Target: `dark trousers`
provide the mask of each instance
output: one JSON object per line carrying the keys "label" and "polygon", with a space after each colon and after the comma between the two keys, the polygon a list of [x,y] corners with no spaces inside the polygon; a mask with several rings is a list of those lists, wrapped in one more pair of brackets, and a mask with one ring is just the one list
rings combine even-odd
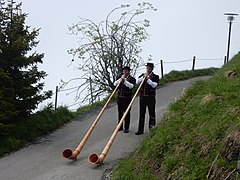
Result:
{"label": "dark trousers", "polygon": [[[124,113],[128,107],[129,103],[130,105],[131,99],[132,98],[122,98],[118,97],[118,102],[117,100],[118,108],[118,123],[120,122],[121,118],[122,118]],[[130,122],[130,113],[131,109],[130,109],[126,116],[124,121],[120,128],[120,130],[123,130],[123,125],[124,123],[124,128],[125,130],[129,130]]]}
{"label": "dark trousers", "polygon": [[144,132],[145,117],[146,109],[148,106],[149,116],[149,128],[150,128],[156,124],[156,120],[155,117],[156,119],[155,109],[156,101],[155,96],[140,96],[140,116],[139,121],[138,132]]}

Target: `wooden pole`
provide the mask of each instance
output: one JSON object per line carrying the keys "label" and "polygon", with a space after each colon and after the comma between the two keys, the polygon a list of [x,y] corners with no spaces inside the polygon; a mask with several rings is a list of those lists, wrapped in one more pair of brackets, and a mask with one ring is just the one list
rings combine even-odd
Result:
{"label": "wooden pole", "polygon": [[163,77],[163,73],[164,75],[163,70],[163,60],[160,60],[160,66],[161,70],[160,68],[161,74],[162,79]]}
{"label": "wooden pole", "polygon": [[92,80],[90,76],[89,78],[90,83],[90,87],[91,99],[91,104],[93,104],[93,95],[92,84]]}
{"label": "wooden pole", "polygon": [[92,164],[102,164],[102,163],[104,160],[114,140],[122,124],[125,119],[125,118],[127,115],[133,103],[133,102],[135,99],[143,84],[146,79],[145,77],[139,86],[136,92],[128,106],[128,107],[123,115],[123,116],[117,126],[109,140],[104,149],[102,152],[103,153],[99,156],[95,153],[90,154],[88,158],[88,161]]}
{"label": "wooden pole", "polygon": [[196,58],[197,57],[193,56],[193,62],[192,67],[192,71],[194,71],[195,67],[195,62]]}
{"label": "wooden pole", "polygon": [[55,99],[55,112],[57,108],[57,103],[58,91],[58,86],[56,86],[56,90]]}
{"label": "wooden pole", "polygon": [[83,148],[83,147],[91,134],[98,122],[100,118],[104,112],[107,106],[115,93],[119,87],[122,82],[121,80],[118,85],[116,87],[112,93],[104,106],[96,118],[87,132],[82,140],[79,144],[74,152],[72,152],[72,150],[68,148],[63,151],[63,157],[70,159],[71,159],[75,160],[80,153]]}
{"label": "wooden pole", "polygon": [[228,63],[227,62],[227,56],[224,56],[224,64]]}

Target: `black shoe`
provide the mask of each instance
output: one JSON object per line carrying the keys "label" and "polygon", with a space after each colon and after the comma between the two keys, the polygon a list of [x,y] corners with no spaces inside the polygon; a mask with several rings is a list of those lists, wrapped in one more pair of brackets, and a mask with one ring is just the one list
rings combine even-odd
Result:
{"label": "black shoe", "polygon": [[128,133],[130,131],[126,129],[125,128],[124,133]]}
{"label": "black shoe", "polygon": [[124,129],[120,129],[117,131],[122,131]]}
{"label": "black shoe", "polygon": [[145,133],[141,132],[138,131],[134,134],[136,135],[140,135]]}

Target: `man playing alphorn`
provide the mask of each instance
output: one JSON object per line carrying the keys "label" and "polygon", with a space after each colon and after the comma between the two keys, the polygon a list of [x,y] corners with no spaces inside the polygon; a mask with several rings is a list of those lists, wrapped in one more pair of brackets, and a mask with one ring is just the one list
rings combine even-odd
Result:
{"label": "man playing alphorn", "polygon": [[[114,82],[114,86],[115,86],[121,82],[122,79],[122,82],[119,87],[118,92],[117,100],[118,108],[118,123],[119,123],[123,115],[132,99],[132,90],[134,86],[136,83],[136,79],[130,75],[130,68],[129,66],[125,66],[122,70],[122,73],[120,77]],[[124,133],[128,133],[129,132],[130,120],[130,113],[131,109],[130,109],[125,119],[124,124]],[[119,131],[123,130],[123,125],[122,125],[119,130]]]}
{"label": "man playing alphorn", "polygon": [[149,115],[149,128],[152,128],[156,123],[156,115],[155,111],[156,97],[155,99],[156,93],[156,87],[158,86],[159,80],[159,76],[153,73],[153,69],[154,65],[153,63],[147,63],[146,66],[146,72],[139,76],[139,79],[137,80],[137,84],[140,84],[144,79],[146,77],[145,81],[142,86],[140,92],[140,115],[139,120],[138,131],[134,134],[139,135],[144,134],[145,115],[146,111],[146,107],[148,107]]}

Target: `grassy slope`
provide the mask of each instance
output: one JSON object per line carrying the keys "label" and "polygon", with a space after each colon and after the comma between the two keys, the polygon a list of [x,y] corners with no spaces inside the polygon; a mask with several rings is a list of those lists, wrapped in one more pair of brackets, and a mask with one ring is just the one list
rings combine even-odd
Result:
{"label": "grassy slope", "polygon": [[[231,61],[217,72],[214,77],[206,81],[199,81],[186,91],[181,98],[171,105],[161,121],[158,125],[143,142],[138,149],[127,158],[119,162],[112,179],[178,179],[206,179],[209,169],[211,169],[209,178],[218,179],[224,179],[236,166],[239,153],[240,142],[235,141],[228,144],[229,146],[235,144],[238,146],[234,151],[238,153],[229,153],[229,149],[225,149],[227,136],[233,132],[239,132],[240,126],[240,53],[231,60]],[[226,77],[228,71],[236,72],[232,77]],[[227,154],[231,158],[226,159]],[[213,163],[215,158],[218,159]],[[240,139],[239,137],[234,139]]]}

